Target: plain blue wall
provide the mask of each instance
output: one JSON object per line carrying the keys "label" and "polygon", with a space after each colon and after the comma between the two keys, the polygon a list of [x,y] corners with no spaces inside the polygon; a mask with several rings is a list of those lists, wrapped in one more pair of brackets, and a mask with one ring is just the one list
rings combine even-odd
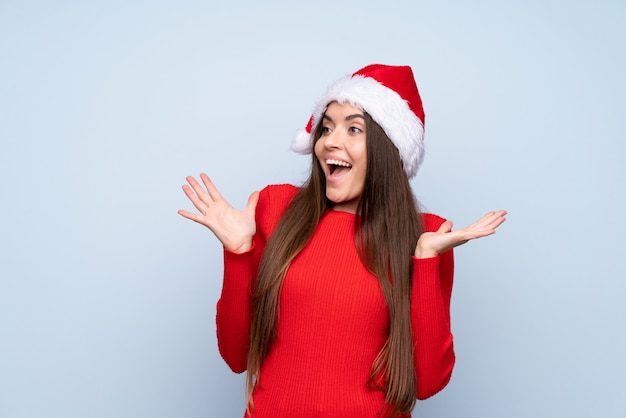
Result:
{"label": "plain blue wall", "polygon": [[220,245],[210,232],[176,215],[178,208],[191,209],[180,188],[186,175],[207,171],[232,203],[242,208],[250,192],[272,182],[301,182],[308,169],[308,159],[288,152],[292,134],[306,123],[315,98],[336,78],[372,62],[413,65],[426,108],[427,159],[412,185],[425,208],[464,226],[488,210],[506,208],[511,216],[496,235],[458,249],[452,311],[458,361],[451,383],[441,394],[416,406],[416,417],[626,417],[626,359],[624,246],[625,224],[626,4],[622,1],[378,1],[260,2],[146,1],[57,2],[0,0],[0,418],[158,418],[241,417],[244,409],[243,377],[231,373],[217,354],[214,315],[221,284],[222,256]]}

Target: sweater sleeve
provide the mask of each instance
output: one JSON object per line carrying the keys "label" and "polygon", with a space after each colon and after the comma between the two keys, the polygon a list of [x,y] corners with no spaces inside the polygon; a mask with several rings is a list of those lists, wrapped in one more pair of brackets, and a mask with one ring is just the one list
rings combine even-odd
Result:
{"label": "sweater sleeve", "polygon": [[255,218],[257,229],[251,250],[245,253],[237,254],[224,249],[224,272],[222,290],[216,309],[216,323],[218,346],[221,355],[229,367],[236,373],[243,373],[247,368],[247,361],[250,339],[250,326],[253,308],[252,290],[254,287],[259,265],[266,243],[296,191],[295,187],[287,185],[269,186],[261,191],[257,205]]}
{"label": "sweater sleeve", "polygon": [[[434,395],[445,387],[450,379],[455,360],[450,322],[450,305],[454,270],[453,251],[450,250],[435,257],[424,259],[413,258],[413,283],[411,299],[411,319],[415,351],[414,357],[417,380],[417,399],[425,399]],[[431,215],[426,220],[427,230],[436,230],[444,219]]]}
{"label": "sweater sleeve", "polygon": [[230,368],[237,373],[241,373],[246,370],[249,343],[250,323],[252,308],[252,297],[251,290],[253,274],[253,257],[257,244],[250,251],[242,254],[236,254],[224,249],[224,275],[221,296],[217,303],[216,314],[216,323],[218,347],[222,357]]}

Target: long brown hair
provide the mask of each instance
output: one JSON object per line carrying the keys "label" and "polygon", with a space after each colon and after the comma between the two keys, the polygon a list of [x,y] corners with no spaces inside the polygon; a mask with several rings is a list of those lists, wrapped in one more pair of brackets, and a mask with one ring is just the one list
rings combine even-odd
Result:
{"label": "long brown hair", "polygon": [[[423,229],[415,200],[398,151],[381,128],[365,112],[366,128],[367,169],[363,191],[358,205],[359,221],[355,223],[357,246],[362,262],[378,279],[388,306],[390,322],[389,337],[373,363],[368,387],[385,392],[386,409],[380,412],[386,416],[410,413],[415,404],[416,386],[410,313],[410,303],[412,264],[411,259],[418,239]],[[254,304],[252,317],[247,381],[248,407],[252,407],[252,391],[259,378],[260,367],[276,336],[279,311],[279,298],[285,275],[291,262],[309,241],[323,214],[333,205],[326,197],[326,186],[324,174],[313,152],[311,175],[292,201],[268,242],[261,260],[253,294]],[[315,141],[321,136],[321,122],[314,131]]]}

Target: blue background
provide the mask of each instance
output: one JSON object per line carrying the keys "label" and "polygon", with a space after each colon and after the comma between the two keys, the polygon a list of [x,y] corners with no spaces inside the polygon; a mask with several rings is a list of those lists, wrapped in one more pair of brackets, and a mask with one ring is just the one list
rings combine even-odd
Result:
{"label": "blue background", "polygon": [[415,417],[626,417],[626,353],[624,260],[625,213],[626,5],[624,1],[495,0],[457,1],[320,1],[298,5],[287,2],[119,1],[0,1],[0,418],[113,417],[118,418],[241,417],[244,409],[244,377],[232,374],[217,354],[214,315],[221,285],[222,249],[209,231],[175,214],[179,208],[192,209],[180,189],[186,175],[207,171],[228,200],[242,208],[250,192],[271,183],[301,183],[308,170],[308,159],[287,150],[294,132],[306,123],[315,99],[337,78],[372,62],[412,65],[426,108],[426,159],[412,185],[423,206],[464,226],[488,210],[506,208],[511,214],[496,235],[459,248],[452,307],[457,363],[451,383],[440,395],[416,405]]}

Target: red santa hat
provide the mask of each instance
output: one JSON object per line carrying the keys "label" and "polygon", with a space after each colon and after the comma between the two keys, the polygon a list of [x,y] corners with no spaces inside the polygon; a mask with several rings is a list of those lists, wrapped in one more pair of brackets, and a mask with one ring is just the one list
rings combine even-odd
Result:
{"label": "red santa hat", "polygon": [[360,108],[371,116],[374,121],[378,123],[399,151],[405,172],[409,178],[414,177],[424,156],[424,123],[425,117],[421,100],[411,68],[407,66],[393,66],[374,64],[365,67],[335,82],[316,103],[311,117],[306,127],[298,131],[291,145],[293,151],[303,154],[312,153],[313,144],[312,131],[320,120],[329,103],[336,101],[340,103],[347,102]]}

